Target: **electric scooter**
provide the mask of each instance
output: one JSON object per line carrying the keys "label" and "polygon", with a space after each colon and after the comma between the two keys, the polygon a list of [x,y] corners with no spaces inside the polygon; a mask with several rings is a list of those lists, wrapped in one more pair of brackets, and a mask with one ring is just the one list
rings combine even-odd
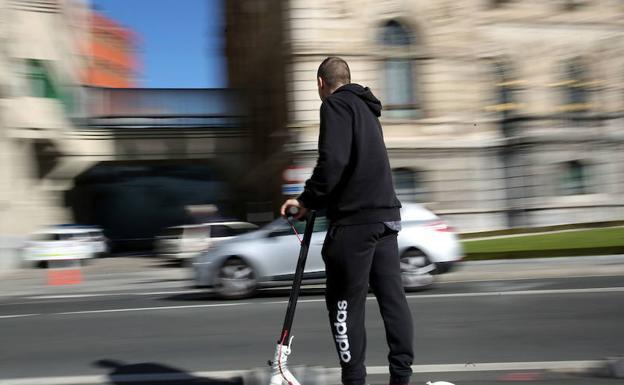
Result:
{"label": "electric scooter", "polygon": [[[283,325],[277,344],[273,361],[270,362],[271,366],[270,385],[282,385],[283,381],[290,385],[301,385],[295,377],[288,368],[287,364],[288,358],[292,351],[292,344],[293,336],[291,332],[297,302],[299,295],[306,261],[311,240],[316,213],[315,211],[310,211],[306,218],[306,224],[303,239],[300,239],[301,246],[291,291]],[[289,209],[287,219],[294,231],[298,235],[290,218],[298,213]]]}

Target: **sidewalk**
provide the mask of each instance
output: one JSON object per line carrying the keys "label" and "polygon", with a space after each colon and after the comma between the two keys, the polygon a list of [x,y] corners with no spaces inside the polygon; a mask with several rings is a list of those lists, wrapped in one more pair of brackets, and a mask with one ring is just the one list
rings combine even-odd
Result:
{"label": "sidewalk", "polygon": [[[621,361],[598,360],[596,361],[558,361],[536,362],[448,364],[434,365],[413,365],[412,384],[423,384],[442,379],[456,384],[485,385],[496,385],[510,382],[527,383],[538,385],[581,385],[612,384],[621,383]],[[152,385],[156,384],[253,385],[265,385],[270,383],[270,370],[266,367],[238,370],[189,372],[155,364],[142,364],[158,370],[153,372],[141,372],[136,369],[126,368],[117,368],[112,374],[66,376],[62,377],[47,377],[0,379],[0,385],[118,385],[123,384]],[[340,368],[331,368],[300,366],[290,366],[291,373],[303,384],[328,385],[340,384]],[[388,374],[387,367],[369,367],[367,369],[367,379],[369,384],[387,384]]]}
{"label": "sidewalk", "polygon": [[439,282],[473,281],[507,279],[533,279],[590,276],[624,276],[624,255],[605,255],[601,256],[560,257],[492,260],[462,262],[457,270],[444,275],[436,276]]}
{"label": "sidewalk", "polygon": [[147,291],[156,290],[171,290],[192,289],[192,269],[180,267],[161,259],[150,257],[115,257],[90,260],[87,265],[80,268],[82,278],[80,284],[53,286],[48,284],[48,269],[42,268],[21,268],[6,272],[0,278],[0,298],[12,296],[85,294],[99,292],[131,292],[141,290]]}
{"label": "sidewalk", "polygon": [[[0,280],[0,297],[44,295],[77,295],[93,293],[111,292],[164,291],[193,290],[193,271],[189,268],[176,266],[164,260],[151,257],[116,257],[93,260],[81,268],[82,282],[74,285],[50,286],[47,282],[48,269],[18,269],[5,273]],[[437,282],[459,282],[507,279],[533,279],[584,276],[624,276],[624,255],[608,256],[568,257],[558,258],[470,261],[460,263],[455,270],[447,274],[436,276]]]}

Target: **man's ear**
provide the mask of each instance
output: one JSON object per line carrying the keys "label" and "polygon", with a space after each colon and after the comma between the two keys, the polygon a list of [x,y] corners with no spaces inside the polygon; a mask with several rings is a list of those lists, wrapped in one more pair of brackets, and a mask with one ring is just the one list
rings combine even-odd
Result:
{"label": "man's ear", "polygon": [[324,86],[324,82],[322,78],[321,77],[317,77],[317,84],[319,89],[322,89]]}

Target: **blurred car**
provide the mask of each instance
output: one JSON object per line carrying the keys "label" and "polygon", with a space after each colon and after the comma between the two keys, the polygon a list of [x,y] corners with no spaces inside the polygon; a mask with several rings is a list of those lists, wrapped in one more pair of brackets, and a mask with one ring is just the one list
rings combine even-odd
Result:
{"label": "blurred car", "polygon": [[59,260],[85,260],[95,257],[100,250],[102,250],[102,245],[93,236],[99,232],[87,227],[77,226],[58,226],[33,233],[27,240],[23,250],[23,258],[26,263],[32,263]]}
{"label": "blurred car", "polygon": [[56,226],[57,229],[73,229],[77,230],[77,234],[80,234],[82,240],[90,244],[92,248],[93,257],[103,256],[109,253],[109,241],[104,234],[103,230],[100,227],[91,225],[65,224]]}
{"label": "blurred car", "polygon": [[167,228],[162,235],[156,237],[156,252],[158,256],[167,258],[180,259],[188,259],[196,256],[210,247],[233,237],[239,235],[258,229],[258,226],[247,222],[217,222],[210,223],[176,226]]}
{"label": "blurred car", "polygon": [[[286,220],[280,218],[260,229],[225,241],[200,254],[193,263],[196,286],[201,287],[213,287],[218,294],[225,298],[240,298],[252,295],[257,288],[287,285],[292,282],[299,253],[300,243]],[[434,213],[417,204],[405,204],[401,211],[403,228],[398,237],[398,242],[403,284],[408,291],[429,286],[434,282],[433,274],[449,272],[455,262],[463,259],[463,250],[455,233]],[[328,224],[326,217],[317,217],[315,223],[304,274],[304,283],[323,283],[325,278],[324,264],[321,255],[321,251]],[[296,222],[295,226],[301,235],[306,225],[302,222]]]}
{"label": "blurred car", "polygon": [[90,226],[86,228],[89,230],[89,234],[90,240],[95,256],[103,256],[109,253],[109,241],[104,234],[102,229],[94,226]]}

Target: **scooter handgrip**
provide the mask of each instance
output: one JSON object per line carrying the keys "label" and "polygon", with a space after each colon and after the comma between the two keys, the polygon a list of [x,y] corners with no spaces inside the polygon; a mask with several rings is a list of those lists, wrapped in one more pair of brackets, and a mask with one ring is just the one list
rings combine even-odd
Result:
{"label": "scooter handgrip", "polygon": [[289,217],[293,217],[299,214],[300,210],[298,207],[294,206],[290,206],[286,211],[286,215]]}

